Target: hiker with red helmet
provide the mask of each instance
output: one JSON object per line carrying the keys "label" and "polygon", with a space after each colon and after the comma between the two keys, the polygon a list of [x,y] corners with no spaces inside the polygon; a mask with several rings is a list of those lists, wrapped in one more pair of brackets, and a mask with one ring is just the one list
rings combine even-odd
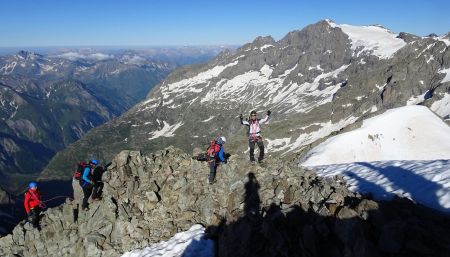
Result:
{"label": "hiker with red helmet", "polygon": [[207,153],[208,162],[210,170],[210,175],[209,173],[208,180],[209,184],[213,184],[215,181],[215,179],[217,168],[220,162],[227,163],[227,161],[224,150],[223,145],[226,141],[226,138],[222,136],[223,137],[219,137],[211,142],[211,144],[208,148]]}
{"label": "hiker with red helmet", "polygon": [[[98,165],[98,161],[95,159],[93,159],[89,161],[89,165],[86,166],[83,172],[82,178],[80,180],[80,186],[82,187],[84,196],[82,203],[82,209],[84,210],[88,210],[89,208],[88,200],[92,193],[95,185],[95,182],[93,178],[94,172],[95,167]],[[94,197],[97,195],[93,195],[93,198],[95,201]]]}
{"label": "hiker with red helmet", "polygon": [[262,119],[257,119],[257,114],[254,109],[250,114],[250,118],[248,120],[244,120],[242,114],[239,116],[241,124],[248,126],[249,145],[250,151],[250,160],[252,164],[255,163],[254,152],[255,144],[257,144],[259,148],[259,153],[258,162],[262,164],[264,157],[264,146],[263,139],[261,135],[261,130],[260,125],[268,121],[271,113],[271,110],[267,111],[267,116]]}
{"label": "hiker with red helmet", "polygon": [[43,207],[43,203],[41,201],[42,196],[40,192],[37,187],[37,183],[35,182],[30,182],[28,191],[25,193],[24,206],[27,214],[30,219],[31,217],[31,222],[34,228],[38,228],[39,230],[39,219],[40,219],[39,215]]}

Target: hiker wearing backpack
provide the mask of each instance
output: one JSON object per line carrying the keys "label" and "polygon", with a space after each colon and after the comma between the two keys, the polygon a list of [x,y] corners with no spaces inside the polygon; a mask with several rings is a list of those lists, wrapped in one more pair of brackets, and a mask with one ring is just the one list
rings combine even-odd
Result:
{"label": "hiker wearing backpack", "polygon": [[93,179],[94,170],[97,165],[98,165],[98,161],[95,159],[93,159],[89,161],[89,165],[86,166],[83,172],[82,176],[80,180],[80,186],[82,187],[84,196],[82,203],[82,209],[84,210],[88,210],[89,208],[88,200],[92,193],[95,185],[95,181]]}
{"label": "hiker wearing backpack", "polygon": [[219,137],[215,140],[211,141],[211,143],[207,151],[207,157],[209,158],[208,162],[210,170],[210,175],[209,173],[208,180],[209,184],[213,184],[215,181],[215,179],[217,168],[220,162],[227,163],[227,159],[226,159],[224,150],[223,145],[226,141],[226,137]]}
{"label": "hiker wearing backpack", "polygon": [[255,144],[257,144],[259,148],[259,153],[258,162],[262,164],[264,157],[264,145],[263,140],[261,134],[261,130],[260,125],[268,121],[271,113],[271,110],[267,111],[267,116],[262,119],[257,119],[257,114],[255,110],[250,112],[250,116],[248,120],[244,120],[242,114],[239,116],[241,124],[248,126],[248,131],[247,133],[249,137],[250,159],[251,163],[255,163],[255,159],[254,154]]}
{"label": "hiker wearing backpack", "polygon": [[40,219],[39,215],[41,211],[44,206],[41,200],[42,196],[40,192],[37,187],[37,183],[35,182],[30,182],[28,191],[25,193],[24,206],[27,214],[30,219],[31,217],[31,222],[34,228],[38,228],[39,230],[39,219]]}

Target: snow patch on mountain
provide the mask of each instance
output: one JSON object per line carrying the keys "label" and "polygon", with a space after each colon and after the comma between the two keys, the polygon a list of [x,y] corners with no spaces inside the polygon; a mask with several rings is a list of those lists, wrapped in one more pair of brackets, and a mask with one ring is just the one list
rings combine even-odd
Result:
{"label": "snow patch on mountain", "polygon": [[176,235],[166,241],[154,244],[141,250],[136,250],[123,254],[122,257],[149,257],[154,256],[177,257],[214,257],[214,242],[209,239],[205,239],[205,235],[204,228],[200,225],[194,225],[189,230],[175,234]]}
{"label": "snow patch on mountain", "polygon": [[[343,72],[350,65],[343,65],[338,69],[318,75],[312,82],[306,82],[298,86],[297,82],[289,85],[289,86],[281,88],[282,84],[274,85],[272,86],[270,92],[275,96],[269,96],[269,101],[276,106],[280,106],[284,104],[289,104],[295,106],[285,112],[306,112],[320,105],[322,105],[332,101],[333,96],[341,87],[341,83],[328,86],[324,90],[319,90],[320,81],[330,78],[337,78],[339,73]],[[306,104],[305,101],[299,101],[299,98],[312,98],[316,100],[313,104]],[[275,92],[279,92],[276,95]]]}
{"label": "snow patch on mountain", "polygon": [[450,81],[450,68],[446,68],[448,69],[443,69],[438,72],[446,74],[445,76],[441,82],[441,83],[445,83]]}
{"label": "snow patch on mountain", "polygon": [[288,76],[291,72],[297,68],[298,64],[294,64],[296,65],[290,69],[285,70],[285,71],[284,73],[280,75],[280,77],[284,77]]}
{"label": "snow patch on mountain", "polygon": [[310,133],[303,133],[293,142],[283,148],[283,150],[287,149],[286,153],[299,149],[306,145],[310,144],[318,139],[323,138],[329,135],[333,132],[337,131],[345,127],[350,124],[354,123],[358,118],[351,116],[347,118],[336,123],[333,123],[330,121],[326,123],[318,123],[314,124],[322,127]]}
{"label": "snow patch on mountain", "polygon": [[445,93],[443,98],[440,100],[436,101],[431,105],[431,109],[441,117],[445,118],[446,117],[450,117],[450,94],[446,93]]}
{"label": "snow patch on mountain", "polygon": [[183,125],[183,123],[181,122],[171,125],[165,121],[163,121],[163,127],[159,130],[148,133],[152,136],[147,140],[152,140],[161,137],[173,137],[176,135],[174,134],[177,129]]}
{"label": "snow patch on mountain", "polygon": [[213,119],[215,116],[213,116],[209,117],[209,118],[202,121],[203,123],[204,121],[204,123],[209,121]]}
{"label": "snow patch on mountain", "polygon": [[291,138],[287,138],[273,139],[265,138],[265,140],[267,143],[267,151],[270,152],[276,152],[281,151],[287,148],[291,140]]}
{"label": "snow patch on mountain", "polygon": [[[263,87],[269,83],[274,87],[282,83],[282,80],[278,78],[269,81],[269,78],[273,71],[268,65],[264,65],[259,71],[255,71],[247,72],[243,74],[237,76],[229,80],[223,80],[215,85],[206,95],[201,101],[201,103],[210,102],[214,101],[217,99],[230,100],[234,102],[241,102],[250,97],[255,97],[265,92]],[[250,92],[251,96],[248,95]]]}
{"label": "snow patch on mountain", "polygon": [[444,42],[446,45],[446,46],[450,46],[450,39],[448,38],[446,38],[443,36],[436,38],[440,41]]}
{"label": "snow patch on mountain", "polygon": [[227,68],[232,66],[237,65],[238,61],[233,62],[224,66],[216,66],[211,69],[202,72],[191,78],[186,79],[173,83],[162,86],[161,89],[163,96],[165,99],[170,97],[175,94],[178,96],[188,93],[192,93],[193,92],[197,93],[202,92],[205,86],[204,84],[208,82],[213,78],[218,76]]}
{"label": "snow patch on mountain", "polygon": [[15,62],[8,63],[6,64],[1,68],[0,69],[0,73],[3,72],[3,74],[7,75],[8,74],[12,73],[16,67],[17,66],[17,62],[13,61]]}
{"label": "snow patch on mountain", "polygon": [[425,160],[450,159],[450,127],[428,109],[427,107],[414,105],[393,109],[372,118],[365,120],[361,128],[331,138],[311,150],[307,155],[302,165],[309,166],[335,164],[357,162],[365,162],[399,160]]}
{"label": "snow patch on mountain", "polygon": [[331,27],[337,27],[341,28],[344,33],[348,35],[352,45],[351,49],[356,52],[356,57],[365,52],[369,52],[378,57],[382,59],[390,58],[393,54],[407,44],[401,38],[397,38],[397,35],[382,27],[376,26],[356,26],[345,24],[339,25],[327,20]]}
{"label": "snow patch on mountain", "polygon": [[[330,102],[333,95],[341,88],[341,82],[333,84],[330,80],[324,89],[320,90],[319,86],[322,80],[337,78],[340,73],[346,70],[349,65],[344,65],[332,71],[320,74],[311,82],[306,82],[300,85],[296,83],[284,84],[285,79],[293,70],[297,69],[297,64],[291,68],[287,69],[277,77],[272,77],[273,68],[266,64],[260,70],[250,71],[236,76],[230,79],[223,79],[216,83],[206,94],[201,100],[201,103],[211,102],[219,100],[230,101],[237,103],[241,103],[247,99],[265,99],[252,104],[265,107],[271,105],[275,107],[285,107],[284,113],[295,112],[306,112],[320,105]],[[301,99],[315,99],[314,104],[307,104],[308,101]],[[202,89],[192,88],[196,92]]]}
{"label": "snow patch on mountain", "polygon": [[407,101],[406,105],[416,105],[421,103],[425,101],[431,94],[431,93],[428,89],[426,92],[418,96],[413,96]]}
{"label": "snow patch on mountain", "polygon": [[271,47],[275,47],[272,45],[268,45],[270,44],[266,45],[265,45],[260,48],[261,51],[264,52],[264,49]]}

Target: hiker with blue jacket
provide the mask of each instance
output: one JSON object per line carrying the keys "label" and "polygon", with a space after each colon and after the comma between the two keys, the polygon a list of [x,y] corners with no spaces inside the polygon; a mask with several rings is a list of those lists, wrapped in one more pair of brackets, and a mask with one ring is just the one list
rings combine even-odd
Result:
{"label": "hiker with blue jacket", "polygon": [[[95,185],[94,176],[94,170],[97,165],[98,165],[98,161],[95,159],[93,159],[89,161],[89,165],[86,166],[83,172],[82,177],[80,180],[80,185],[82,188],[84,196],[82,203],[82,209],[84,210],[88,210],[89,208],[88,200],[92,193]],[[93,199],[96,200],[95,195],[93,195]]]}
{"label": "hiker with blue jacket", "polygon": [[241,124],[248,126],[248,132],[247,132],[249,140],[250,156],[250,161],[253,165],[255,162],[254,152],[255,148],[255,144],[257,144],[259,148],[259,153],[258,162],[262,164],[264,157],[264,146],[263,139],[261,135],[261,130],[260,125],[268,121],[271,113],[271,110],[267,111],[267,116],[262,119],[257,119],[257,114],[255,110],[250,112],[250,117],[248,120],[244,120],[242,114],[239,116]]}
{"label": "hiker with blue jacket", "polygon": [[211,143],[207,151],[208,162],[210,170],[210,173],[208,177],[209,184],[213,184],[215,181],[215,179],[217,168],[220,162],[227,163],[227,159],[224,151],[223,144],[225,144],[226,140],[226,138],[222,136],[223,137],[219,137],[213,141]]}

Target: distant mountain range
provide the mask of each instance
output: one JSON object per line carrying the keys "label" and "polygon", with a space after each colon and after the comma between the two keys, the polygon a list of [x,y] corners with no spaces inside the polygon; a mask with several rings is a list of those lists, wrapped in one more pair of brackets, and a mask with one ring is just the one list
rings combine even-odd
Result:
{"label": "distant mountain range", "polygon": [[420,37],[406,33],[396,34],[381,26],[363,26],[339,25],[327,19],[299,30],[290,32],[278,42],[271,37],[259,37],[233,52],[224,51],[207,64],[188,67],[178,69],[151,91],[147,98],[116,119],[92,130],[81,139],[56,155],[43,173],[42,178],[66,178],[71,174],[66,163],[94,155],[107,162],[124,148],[149,152],[172,144],[189,152],[196,147],[204,147],[213,136],[222,135],[228,137],[227,146],[230,152],[243,153],[247,150],[245,130],[239,123],[238,114],[246,115],[252,110],[257,110],[262,117],[267,110],[272,110],[271,124],[263,125],[263,133],[269,154],[296,159],[304,155],[306,151],[329,136],[359,126],[361,120],[382,113],[388,109],[405,105],[418,104],[428,106],[445,120],[450,116],[450,47],[449,33],[443,36]]}
{"label": "distant mountain range", "polygon": [[19,190],[24,184],[19,182],[35,178],[56,152],[82,137],[89,130],[121,114],[143,99],[151,88],[162,80],[173,70],[183,64],[193,64],[212,58],[221,48],[203,48],[174,49],[168,48],[145,50],[120,50],[101,52],[95,49],[78,49],[56,50],[45,55],[24,51],[12,55],[0,56],[0,168],[1,186],[8,190]]}

